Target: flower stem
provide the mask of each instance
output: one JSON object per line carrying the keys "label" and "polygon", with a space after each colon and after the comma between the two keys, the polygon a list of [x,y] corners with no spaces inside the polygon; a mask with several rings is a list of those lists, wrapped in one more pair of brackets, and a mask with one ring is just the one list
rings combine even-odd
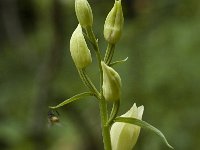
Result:
{"label": "flower stem", "polygon": [[107,50],[106,48],[106,53],[104,58],[104,62],[109,65],[111,63],[114,52],[115,46],[114,44],[108,43]]}
{"label": "flower stem", "polygon": [[90,91],[94,93],[97,98],[100,97],[100,94],[96,88],[93,84],[89,77],[87,75],[85,69],[78,69],[78,70],[80,77],[85,85],[85,86],[89,88]]}
{"label": "flower stem", "polygon": [[101,120],[102,136],[103,136],[104,148],[106,150],[111,150],[111,143],[109,127],[107,124],[108,118],[107,105],[105,99],[103,95],[102,84],[103,86],[103,72],[101,64],[102,59],[101,56],[99,48],[97,39],[96,39],[92,29],[93,28],[89,27],[87,29],[86,27],[86,32],[89,39],[92,45],[94,50],[95,50],[97,59],[98,60],[98,64],[100,73],[100,94],[99,105]]}
{"label": "flower stem", "polygon": [[119,108],[120,104],[120,100],[117,101],[113,103],[113,107],[111,112],[110,117],[107,123],[108,126],[111,126],[113,124],[113,120],[116,118]]}
{"label": "flower stem", "polygon": [[101,119],[102,137],[103,135],[104,149],[107,150],[111,150],[111,144],[110,133],[109,129],[110,130],[108,125],[107,124],[108,117],[107,114],[107,110],[106,101],[103,99],[102,98],[99,102],[100,113]]}

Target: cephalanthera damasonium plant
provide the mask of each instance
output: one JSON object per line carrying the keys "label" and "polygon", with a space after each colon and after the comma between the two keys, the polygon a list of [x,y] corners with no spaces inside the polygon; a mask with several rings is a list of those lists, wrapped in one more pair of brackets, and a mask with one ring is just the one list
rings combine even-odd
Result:
{"label": "cephalanthera damasonium plant", "polygon": [[[106,150],[132,150],[136,144],[140,131],[140,127],[145,128],[150,130],[154,132],[161,137],[164,142],[169,148],[173,149],[173,147],[169,145],[164,135],[156,128],[141,119],[144,111],[144,106],[137,107],[135,103],[133,105],[126,113],[120,116],[116,116],[120,107],[121,84],[121,80],[120,75],[112,68],[115,64],[124,63],[127,59],[117,61],[113,62],[112,58],[114,54],[116,44],[120,39],[124,22],[121,0],[115,0],[114,5],[110,12],[109,12],[105,21],[104,28],[104,35],[105,39],[108,44],[104,57],[103,58],[100,49],[99,51],[98,41],[95,36],[92,28],[93,24],[93,17],[92,10],[87,0],[75,0],[75,9],[77,18],[79,23],[76,28],[71,37],[70,42],[70,50],[72,58],[79,74],[81,79],[86,87],[87,87],[88,91],[76,95],[64,101],[56,106],[49,108],[56,109],[67,104],[84,97],[91,96],[97,99],[99,103],[101,122],[102,133],[104,148]],[[93,49],[91,52],[95,52],[98,63],[99,72],[100,76],[100,89],[98,90],[94,85],[90,79],[85,69],[92,63],[92,59],[90,51],[87,45],[86,40],[91,44]],[[113,104],[113,108],[109,113],[107,106],[108,102]]]}

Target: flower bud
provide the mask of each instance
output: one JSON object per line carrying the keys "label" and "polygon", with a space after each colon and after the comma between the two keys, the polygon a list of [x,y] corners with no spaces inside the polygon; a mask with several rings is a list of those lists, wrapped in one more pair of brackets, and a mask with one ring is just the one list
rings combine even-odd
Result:
{"label": "flower bud", "polygon": [[89,26],[91,27],[93,23],[93,17],[92,10],[87,0],[75,0],[75,10],[77,18],[80,24],[83,28],[87,28],[85,27]]}
{"label": "flower bud", "polygon": [[106,40],[107,41],[112,44],[114,44],[120,39],[123,26],[124,22],[123,11],[122,12],[121,0],[115,0],[115,2],[114,6],[109,13],[105,21],[104,28],[104,36]]}
{"label": "flower bud", "polygon": [[103,94],[105,98],[105,100],[110,101],[116,101],[120,99],[121,91],[120,93],[121,83],[121,79],[118,73],[112,68],[108,66],[102,61],[101,63],[103,71],[103,87],[102,85],[103,90]]}
{"label": "flower bud", "polygon": [[[111,135],[111,138],[112,150],[132,150],[136,143],[140,132],[140,127],[136,125],[126,123],[116,122],[112,125],[110,133]],[[134,104],[130,110],[120,117],[127,117],[136,118],[141,120],[142,118],[143,113],[144,109],[144,106],[137,107],[135,103]]]}
{"label": "flower bud", "polygon": [[88,48],[82,32],[82,29],[80,25],[79,24],[73,33],[70,40],[70,50],[72,58],[77,68],[80,69],[87,67],[92,61],[90,50]]}

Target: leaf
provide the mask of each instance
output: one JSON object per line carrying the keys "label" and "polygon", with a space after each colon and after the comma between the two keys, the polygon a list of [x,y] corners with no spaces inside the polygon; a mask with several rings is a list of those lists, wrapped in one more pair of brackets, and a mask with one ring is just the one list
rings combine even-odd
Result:
{"label": "leaf", "polygon": [[153,126],[146,122],[135,118],[125,117],[118,117],[113,121],[116,122],[121,122],[128,123],[140,126],[140,127],[151,130],[152,131],[159,136],[160,136],[163,141],[169,148],[174,149],[168,142],[166,138],[165,137],[162,132]]}
{"label": "leaf", "polygon": [[78,94],[62,102],[56,106],[49,106],[49,108],[54,109],[61,107],[72,102],[81,98],[83,98],[87,96],[90,96],[95,95],[93,93],[89,92],[85,92]]}
{"label": "leaf", "polygon": [[116,61],[108,65],[110,66],[114,66],[114,65],[123,63],[127,61],[128,59],[128,57],[122,60]]}

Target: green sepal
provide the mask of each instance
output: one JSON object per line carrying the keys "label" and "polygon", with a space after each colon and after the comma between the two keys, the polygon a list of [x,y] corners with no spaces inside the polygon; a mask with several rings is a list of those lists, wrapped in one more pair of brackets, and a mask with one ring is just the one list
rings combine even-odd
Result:
{"label": "green sepal", "polygon": [[116,61],[108,65],[110,66],[114,66],[114,65],[123,63],[127,61],[128,59],[128,57],[122,60]]}
{"label": "green sepal", "polygon": [[114,122],[121,122],[128,123],[132,124],[137,125],[145,129],[148,129],[152,131],[159,136],[160,136],[163,141],[169,148],[174,149],[168,142],[166,138],[165,137],[162,132],[153,126],[146,122],[135,118],[123,117],[118,117],[114,119]]}
{"label": "green sepal", "polygon": [[66,100],[55,106],[49,106],[49,108],[54,109],[56,109],[70,103],[81,98],[83,98],[87,96],[92,96],[95,94],[91,92],[84,92],[79,94],[78,94]]}

